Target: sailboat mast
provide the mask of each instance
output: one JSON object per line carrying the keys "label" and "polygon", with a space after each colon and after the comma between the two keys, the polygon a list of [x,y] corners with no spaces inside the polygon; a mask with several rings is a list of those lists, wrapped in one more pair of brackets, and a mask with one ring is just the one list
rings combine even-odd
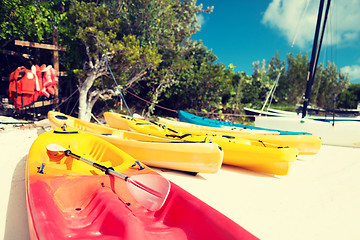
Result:
{"label": "sailboat mast", "polygon": [[327,19],[328,14],[330,6],[331,0],[328,0],[327,3],[325,14],[320,37],[320,41],[319,39],[319,35],[322,17],[324,2],[324,0],[321,0],[320,2],[317,22],[316,26],[313,46],[311,59],[308,72],[307,79],[307,85],[305,95],[305,97],[302,110],[302,118],[304,118],[305,117],[307,112],[307,108],[310,102],[311,89],[314,82],[317,65],[320,51]]}

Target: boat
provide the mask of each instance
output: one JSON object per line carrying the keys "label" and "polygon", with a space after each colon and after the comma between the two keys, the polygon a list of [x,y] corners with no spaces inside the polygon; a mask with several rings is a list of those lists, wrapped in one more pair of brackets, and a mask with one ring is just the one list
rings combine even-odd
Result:
{"label": "boat", "polygon": [[271,111],[259,110],[251,108],[244,107],[243,109],[244,109],[246,116],[247,117],[253,119],[255,119],[255,116],[276,116],[274,117],[281,115],[281,116],[284,114],[272,112]]}
{"label": "boat", "polygon": [[86,122],[74,117],[69,116],[59,112],[49,111],[48,118],[52,127],[57,128],[64,126],[67,128],[86,132],[99,137],[109,142],[127,153],[139,161],[153,167],[164,168],[195,173],[216,173],[221,168],[223,157],[223,151],[216,143],[204,142],[187,142],[147,135],[139,133],[116,129],[94,123]]}
{"label": "boat", "polygon": [[320,151],[321,147],[321,140],[318,136],[314,135],[280,135],[279,132],[263,131],[250,129],[246,129],[233,127],[226,127],[220,128],[214,127],[210,127],[188,123],[171,120],[159,117],[158,119],[159,123],[164,125],[172,129],[176,129],[182,133],[199,134],[211,136],[218,135],[225,135],[230,137],[239,138],[243,138],[258,141],[266,142],[279,145],[284,146],[292,147],[297,149],[300,155],[312,155],[316,154]]}
{"label": "boat", "polygon": [[271,126],[275,126],[282,130],[293,129],[297,129],[301,131],[307,131],[317,135],[321,137],[322,144],[329,145],[352,147],[360,147],[360,122],[356,121],[337,121],[334,125],[332,121],[330,122],[320,121],[312,119],[305,118],[283,117],[262,117],[260,116],[255,118],[255,125],[265,127]]}
{"label": "boat", "polygon": [[191,123],[199,125],[214,127],[237,127],[247,129],[251,129],[262,130],[279,132],[280,135],[310,135],[310,133],[305,132],[287,131],[283,131],[276,129],[272,128],[268,128],[253,126],[236,123],[230,122],[201,117],[182,110],[178,111],[179,121]]}
{"label": "boat", "polygon": [[[256,116],[260,116],[281,117],[292,117],[299,118],[301,113],[286,111],[276,109],[268,108],[267,111],[262,110],[258,110],[244,107],[244,109],[247,115],[252,117],[255,119]],[[324,113],[328,113],[329,114],[321,115],[308,115],[304,118],[314,119],[313,120],[329,122],[338,121],[360,121],[360,116],[335,116],[335,114],[331,114],[331,111],[324,111]]]}
{"label": "boat", "polygon": [[193,239],[258,239],[236,223],[175,184],[169,181],[144,164],[138,165],[132,157],[108,142],[95,136],[83,132],[59,128],[41,134],[33,143],[29,151],[26,166],[26,199],[30,239],[128,239],[135,240],[158,239],[174,239],[178,240]]}
{"label": "boat", "polygon": [[[333,116],[338,117],[340,117],[346,119],[354,119],[359,120],[360,112],[360,104],[359,102],[357,109],[334,109],[328,110],[320,108],[309,106],[306,109],[307,114],[305,115],[310,117],[313,116],[319,117],[319,116],[327,118],[332,118]],[[300,106],[295,109],[296,113],[298,114],[302,113],[303,106],[300,105]]]}
{"label": "boat", "polygon": [[[320,121],[325,121],[329,122],[338,121],[360,121],[360,116],[356,114],[356,110],[352,111],[348,110],[349,111],[343,110],[345,111],[337,110],[332,111],[330,110],[317,110],[321,113],[310,115],[308,114],[304,117]],[[293,112],[285,111],[274,109],[268,109],[269,112],[282,114],[280,115],[285,116],[289,116],[300,117],[300,113],[298,112]],[[302,107],[298,108],[301,112]]]}
{"label": "boat", "polygon": [[323,16],[325,0],[320,1],[318,16],[315,33],[312,54],[309,66],[307,82],[301,116],[295,117],[288,116],[274,117],[262,117],[260,116],[255,118],[255,126],[260,127],[268,127],[270,126],[282,130],[293,130],[306,131],[321,137],[323,144],[340,146],[355,147],[360,147],[360,121],[337,121],[333,120],[327,121],[323,120],[321,121],[309,118],[307,112],[310,101],[311,91],[316,72],[316,68],[321,47],[324,32],[331,1],[328,0],[325,9],[325,16]]}
{"label": "boat", "polygon": [[286,146],[282,146],[265,142],[233,137],[225,135],[219,136],[210,136],[197,134],[183,133],[174,129],[169,128],[164,125],[160,125],[146,120],[138,119],[122,114],[111,112],[105,112],[104,115],[107,124],[114,128],[124,129],[160,137],[165,137],[171,139],[202,142],[211,140],[210,141],[218,144],[224,150],[223,164],[226,164],[240,167],[254,171],[274,175],[287,175],[298,154],[298,150],[295,148],[290,148]]}
{"label": "boat", "polygon": [[269,111],[267,112],[270,112],[278,114],[287,116],[288,115],[297,116],[298,114],[299,113],[295,112],[280,110],[271,108],[266,109]]}

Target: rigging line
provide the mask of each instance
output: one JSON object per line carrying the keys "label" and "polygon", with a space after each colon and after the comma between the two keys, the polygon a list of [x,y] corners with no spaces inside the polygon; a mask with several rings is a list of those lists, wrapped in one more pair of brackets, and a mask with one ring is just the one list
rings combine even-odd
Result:
{"label": "rigging line", "polygon": [[309,4],[310,1],[308,0],[305,7],[302,15],[301,18],[298,23],[296,29],[295,35],[293,41],[291,45],[291,49],[294,45],[298,34],[299,33],[300,25],[304,18],[308,8]]}
{"label": "rigging line", "polygon": [[[111,69],[106,57],[104,55],[103,59],[104,58],[110,71],[110,72],[117,87],[124,102],[131,117],[133,117],[129,108],[124,97],[116,80]],[[125,89],[124,89],[126,92],[147,103],[151,104],[151,102],[144,99],[132,93]],[[177,113],[179,111],[171,109],[155,104],[155,106],[163,109]]]}
{"label": "rigging line", "polygon": [[60,107],[61,105],[67,101],[78,91],[79,91],[78,87],[72,94],[59,104],[55,107],[55,109]]}
{"label": "rigging line", "polygon": [[[149,104],[151,104],[151,102],[140,97],[132,93],[125,89],[124,89],[126,92],[143,101]],[[155,106],[163,109],[177,113],[179,112],[176,110],[171,109],[155,104]]]}
{"label": "rigging line", "polygon": [[[309,6],[310,0],[307,0],[302,14],[301,17],[298,22],[296,28],[296,32],[295,32],[293,40],[290,46],[288,46],[288,48],[286,52],[289,53],[291,48],[293,48],[295,44],[300,28],[300,26],[302,23],[304,19]],[[285,67],[283,66],[281,66],[281,68],[276,80],[275,81],[275,82],[272,89],[269,92],[268,96],[272,95],[271,96],[271,99],[269,103],[268,108],[270,107],[272,100],[274,94],[277,87],[278,82],[281,74],[281,70]],[[266,101],[263,106],[262,110],[265,109]]]}
{"label": "rigging line", "polygon": [[275,92],[280,78],[281,72],[284,68],[284,67],[283,65],[280,69],[280,71],[278,75],[276,80],[276,84],[274,86],[273,93],[272,91],[271,97],[269,101],[268,108],[269,109],[272,102],[273,97]]}
{"label": "rigging line", "polygon": [[268,108],[271,104],[272,99],[275,91],[276,89],[277,84],[278,84],[281,73],[281,72],[284,68],[284,66],[281,66],[280,70],[274,83],[271,89],[268,94],[266,99],[262,107],[261,111],[263,111],[264,110],[267,103],[271,95],[271,100],[270,100]]}
{"label": "rigging line", "polygon": [[72,115],[72,113],[74,110],[79,101],[79,98],[78,98],[76,103],[74,105],[69,115]]}
{"label": "rigging line", "polygon": [[[322,34],[326,37],[325,43],[327,43],[325,46],[323,55],[323,62],[325,63],[326,59],[329,62],[336,62],[335,57],[335,53],[338,51],[334,50],[337,46],[336,39],[338,27],[337,26],[338,21],[337,20],[337,14],[335,14],[334,9],[336,9],[336,7],[329,7],[329,9],[327,9],[328,13],[327,18],[327,26],[325,30],[324,29]],[[331,0],[327,2],[330,5]],[[336,4],[336,0],[335,3],[331,3],[332,5]],[[333,46],[335,47],[330,47]]]}
{"label": "rigging line", "polygon": [[90,113],[91,115],[91,117],[93,117],[95,121],[99,124],[104,126],[104,124],[97,119],[93,114],[94,113]]}
{"label": "rigging line", "polygon": [[104,58],[111,74],[115,83],[120,94],[122,98],[129,113],[132,118],[133,116],[128,106],[124,97],[118,84],[115,78],[108,62],[106,56],[102,57]]}
{"label": "rigging line", "polygon": [[[102,89],[104,90],[105,89],[102,75],[101,77]],[[107,106],[108,109],[111,109],[107,103],[107,102],[106,98],[105,101],[104,101],[106,106]]]}
{"label": "rigging line", "polygon": [[[289,52],[290,48],[293,48],[295,44],[300,27],[301,23],[302,23],[308,8],[310,1],[311,0],[307,0],[306,3],[305,7],[303,11],[302,15],[297,24],[296,30],[292,43],[288,48],[287,52]],[[271,95],[271,99],[269,103],[268,108],[270,107],[272,100],[274,94],[278,84],[282,69],[285,67],[283,66],[281,66],[280,71],[271,89],[268,94],[267,98],[262,107],[261,111],[263,111],[264,110],[268,100]]]}

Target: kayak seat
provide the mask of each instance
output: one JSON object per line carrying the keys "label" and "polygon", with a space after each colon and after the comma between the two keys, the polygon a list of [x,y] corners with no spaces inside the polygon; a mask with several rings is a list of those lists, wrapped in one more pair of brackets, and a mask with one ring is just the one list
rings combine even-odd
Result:
{"label": "kayak seat", "polygon": [[[40,181],[30,184],[30,194],[33,194],[32,207],[37,211],[32,213],[34,222],[41,221],[43,224],[37,230],[39,239],[46,239],[51,232],[53,239],[62,239],[63,236],[68,236],[69,239],[99,239],[99,234],[101,239],[114,239],[115,236],[121,239],[147,239],[144,224],[138,220],[124,202],[108,187],[103,187],[95,181],[91,181],[85,185],[85,191],[77,188],[84,183],[84,179],[73,179],[62,184],[54,178],[51,183],[59,188],[54,189],[44,182]],[[69,185],[75,188],[68,188]]]}

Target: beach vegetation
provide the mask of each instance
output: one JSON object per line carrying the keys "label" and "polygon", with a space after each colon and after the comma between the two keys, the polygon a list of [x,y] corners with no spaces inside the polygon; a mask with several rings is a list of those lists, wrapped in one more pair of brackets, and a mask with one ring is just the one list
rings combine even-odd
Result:
{"label": "beach vegetation", "polygon": [[[54,26],[59,30],[59,42],[67,51],[60,54],[60,67],[66,71],[69,76],[60,80],[60,97],[72,103],[63,105],[60,110],[68,114],[76,115],[81,119],[90,120],[92,114],[98,114],[114,108],[119,111],[124,111],[122,95],[132,110],[149,116],[155,114],[176,116],[176,110],[190,110],[223,119],[230,115],[243,116],[243,106],[260,108],[273,89],[271,104],[279,106],[295,107],[302,103],[306,85],[309,64],[308,53],[288,53],[285,59],[281,59],[278,52],[270,59],[262,59],[253,63],[253,73],[245,73],[240,66],[226,65],[201,41],[196,41],[191,38],[201,27],[198,18],[199,14],[210,14],[214,8],[203,9],[203,5],[197,5],[196,0],[124,0],[120,1],[108,0],[87,1],[69,0],[41,1],[30,0],[24,1],[13,1],[3,0],[0,9],[0,24],[3,29],[0,33],[1,59],[3,63],[0,70],[2,76],[8,76],[15,66],[19,64],[27,66],[42,61],[51,64],[51,54],[45,54],[36,49],[26,48],[27,54],[14,54],[10,56],[8,52],[20,52],[24,49],[13,45],[15,39],[43,43],[51,43]],[[342,108],[355,108],[360,100],[358,84],[350,84],[349,76],[341,72],[333,62],[318,64],[310,105],[325,109]],[[1,86],[4,93],[6,87]]]}

